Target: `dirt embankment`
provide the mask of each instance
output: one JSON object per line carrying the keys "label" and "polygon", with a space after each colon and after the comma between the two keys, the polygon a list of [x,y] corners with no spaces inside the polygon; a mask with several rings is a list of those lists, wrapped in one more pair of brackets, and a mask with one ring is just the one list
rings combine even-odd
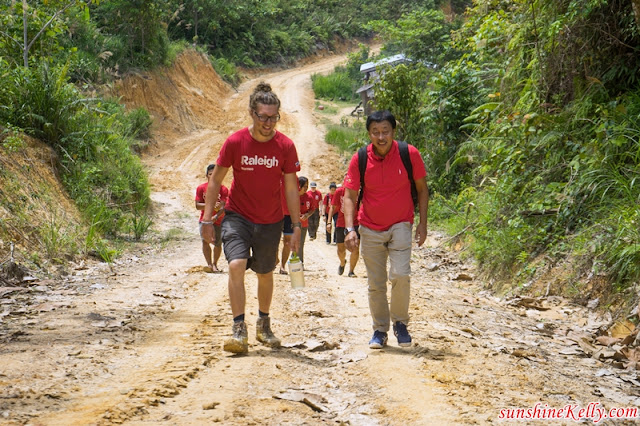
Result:
{"label": "dirt embankment", "polygon": [[15,151],[0,148],[0,266],[11,258],[12,245],[15,262],[26,263],[31,267],[47,265],[49,256],[66,262],[65,253],[51,253],[61,241],[55,239],[68,238],[68,244],[76,243],[76,235],[85,232],[80,213],[62,185],[57,174],[57,159],[54,150],[43,142],[24,136],[25,146]]}

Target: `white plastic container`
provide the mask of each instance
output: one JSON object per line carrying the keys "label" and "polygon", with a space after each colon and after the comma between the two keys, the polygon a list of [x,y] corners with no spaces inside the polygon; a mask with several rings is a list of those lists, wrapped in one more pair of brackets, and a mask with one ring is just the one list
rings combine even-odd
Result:
{"label": "white plastic container", "polygon": [[300,288],[305,288],[303,265],[296,253],[292,253],[292,254],[288,262],[289,274],[291,282],[291,287],[295,289]]}

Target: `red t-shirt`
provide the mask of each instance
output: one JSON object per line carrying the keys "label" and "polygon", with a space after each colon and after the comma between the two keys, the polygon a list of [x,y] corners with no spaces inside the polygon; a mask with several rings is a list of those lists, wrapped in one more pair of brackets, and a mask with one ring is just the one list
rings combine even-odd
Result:
{"label": "red t-shirt", "polygon": [[[300,197],[300,212],[301,216],[306,213],[310,211],[314,201],[312,197],[307,193],[303,193]],[[304,228],[308,227],[308,218],[304,220],[301,220],[301,226]]]}
{"label": "red t-shirt", "polygon": [[[345,227],[344,206],[345,187],[341,185],[336,191],[333,196],[330,204],[334,207],[333,211],[338,213],[338,217],[336,223],[336,227]],[[353,226],[358,226],[359,224],[357,217],[354,217]]]}
{"label": "red t-shirt", "polygon": [[321,192],[316,189],[317,190],[310,190],[306,193],[308,194],[312,197],[313,201],[312,211],[318,209],[322,200],[322,196]]}
{"label": "red t-shirt", "polygon": [[[197,187],[196,192],[195,201],[201,203],[205,203],[205,197],[208,186],[208,182],[205,182]],[[227,202],[229,194],[229,190],[223,185],[221,185],[220,191],[218,196],[218,200],[225,203]],[[218,218],[214,223],[216,225],[220,225],[225,214],[223,211]],[[200,210],[200,216],[199,221],[201,222],[203,220],[204,210]]]}
{"label": "red t-shirt", "polygon": [[331,203],[332,197],[331,193],[327,193],[324,198],[323,201],[323,205],[325,209],[325,214],[328,214],[329,212],[329,208]]}
{"label": "red t-shirt", "polygon": [[226,209],[240,214],[252,222],[259,224],[265,224],[276,223],[283,219],[283,213],[280,201],[280,183],[283,174],[294,173],[300,170],[300,166],[296,149],[292,140],[277,130],[273,139],[266,142],[258,142],[252,137],[248,127],[231,134],[224,143],[220,151],[216,164],[220,166],[233,169],[233,179]]}
{"label": "red t-shirt", "polygon": [[[368,159],[365,177],[365,188],[358,216],[360,224],[376,231],[385,231],[396,223],[405,222],[413,223],[414,215],[414,207],[411,195],[411,186],[403,163],[401,159],[397,142],[393,140],[393,145],[384,159],[374,154],[372,144],[368,145],[367,150]],[[360,176],[357,153],[355,153],[350,162],[344,184],[347,188],[358,191],[360,187]],[[409,144],[410,159],[413,167],[413,179],[418,180],[424,178],[427,173],[418,149]]]}

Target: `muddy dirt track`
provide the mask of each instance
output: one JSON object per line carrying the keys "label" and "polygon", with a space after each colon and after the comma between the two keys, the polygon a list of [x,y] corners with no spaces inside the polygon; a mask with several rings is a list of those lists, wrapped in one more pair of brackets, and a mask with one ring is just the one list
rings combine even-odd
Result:
{"label": "muddy dirt track", "polygon": [[[331,55],[299,68],[265,74],[246,82],[235,91],[219,83],[214,94],[197,85],[197,76],[175,70],[188,70],[193,61],[179,66],[163,77],[193,96],[191,100],[173,99],[172,103],[190,106],[182,110],[191,126],[180,126],[169,110],[155,113],[156,120],[175,120],[171,126],[158,127],[155,146],[143,159],[152,179],[156,235],[109,266],[88,260],[71,266],[68,275],[57,279],[28,281],[21,292],[2,293],[0,349],[0,424],[15,425],[202,425],[218,423],[228,425],[384,425],[523,424],[512,419],[501,420],[506,408],[531,409],[530,415],[546,424],[572,424],[581,417],[587,424],[598,420],[598,409],[633,408],[640,404],[637,374],[599,352],[608,348],[594,344],[594,337],[611,319],[556,297],[494,297],[469,262],[464,262],[448,249],[447,236],[431,230],[425,247],[414,249],[410,330],[415,344],[409,348],[399,348],[393,336],[384,350],[370,350],[367,344],[372,332],[367,300],[366,273],[361,261],[356,268],[357,279],[338,275],[336,248],[319,239],[305,243],[306,288],[292,291],[286,276],[277,275],[271,312],[273,332],[283,340],[283,348],[272,350],[254,341],[257,309],[255,274],[247,273],[247,320],[250,346],[248,355],[232,355],[221,351],[223,339],[231,333],[231,315],[227,294],[227,275],[204,272],[193,199],[196,185],[203,182],[205,165],[214,161],[226,135],[248,124],[248,95],[260,79],[270,83],[281,99],[283,120],[277,126],[296,142],[304,175],[317,182],[323,194],[331,180],[341,181],[346,161],[324,143],[324,127],[315,106],[309,78],[312,73],[330,72],[345,56]],[[631,424],[633,420],[600,419],[599,424]],[[632,417],[632,410],[612,414]],[[211,114],[198,115],[197,99],[202,110]]]}

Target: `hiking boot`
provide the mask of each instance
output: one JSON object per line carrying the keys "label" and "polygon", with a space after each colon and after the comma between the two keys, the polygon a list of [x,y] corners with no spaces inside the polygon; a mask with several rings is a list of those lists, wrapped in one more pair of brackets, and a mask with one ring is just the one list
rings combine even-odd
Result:
{"label": "hiking boot", "polygon": [[248,335],[246,325],[244,321],[239,322],[234,322],[232,329],[232,336],[224,341],[223,350],[228,352],[237,353],[244,353],[248,352]]}
{"label": "hiking boot", "polygon": [[260,342],[267,346],[274,348],[280,347],[281,341],[275,336],[271,330],[270,325],[270,317],[261,317],[263,318],[258,318],[256,326],[256,339]]}
{"label": "hiking boot", "polygon": [[372,349],[381,349],[386,345],[388,337],[386,332],[382,332],[375,330],[372,338],[369,343],[369,347]]}
{"label": "hiking boot", "polygon": [[344,273],[345,268],[346,264],[344,265],[340,265],[338,269],[338,274],[341,275]]}
{"label": "hiking boot", "polygon": [[397,337],[398,345],[402,347],[410,347],[412,340],[410,335],[407,329],[407,326],[401,322],[397,321],[393,326],[394,334]]}

